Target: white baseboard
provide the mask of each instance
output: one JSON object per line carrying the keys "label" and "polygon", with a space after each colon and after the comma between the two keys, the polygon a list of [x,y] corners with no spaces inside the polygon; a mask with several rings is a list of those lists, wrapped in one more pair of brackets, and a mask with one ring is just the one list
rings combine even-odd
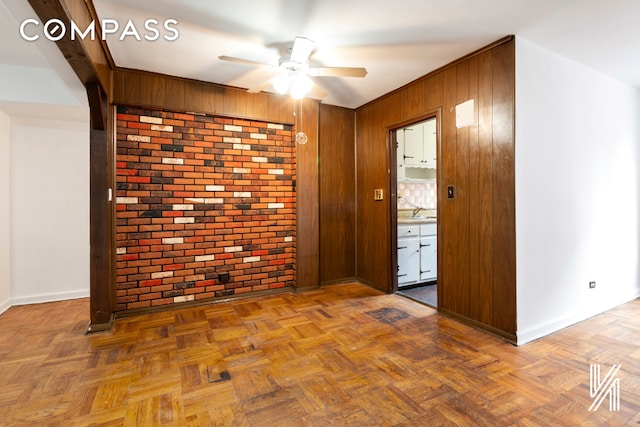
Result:
{"label": "white baseboard", "polygon": [[70,291],[48,294],[43,294],[30,296],[16,297],[11,299],[11,306],[33,304],[51,302],[58,301],[81,298],[89,297],[90,293],[89,290],[78,290],[76,291]]}
{"label": "white baseboard", "polygon": [[640,289],[635,289],[631,292],[618,299],[610,306],[591,313],[580,312],[569,315],[528,330],[522,331],[517,331],[517,345],[522,345],[540,338],[592,317],[603,313],[616,307],[634,300],[640,297]]}
{"label": "white baseboard", "polygon": [[4,313],[7,310],[12,306],[11,301],[12,300],[8,299],[7,300],[0,302],[0,314]]}

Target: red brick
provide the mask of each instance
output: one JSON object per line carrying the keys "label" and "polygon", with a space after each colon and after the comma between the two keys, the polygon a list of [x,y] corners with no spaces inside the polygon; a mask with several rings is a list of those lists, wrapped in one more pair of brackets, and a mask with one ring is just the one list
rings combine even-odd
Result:
{"label": "red brick", "polygon": [[142,301],[138,302],[128,303],[126,306],[128,310],[138,309],[142,308],[146,308],[150,307],[150,301]]}
{"label": "red brick", "polygon": [[117,117],[117,120],[128,121],[139,121],[139,116],[137,115],[130,114],[118,113],[116,117]]}
{"label": "red brick", "polygon": [[[145,307],[173,304],[173,299],[162,293],[179,290],[181,295],[195,295],[197,300],[216,298],[216,292],[230,290],[234,293],[248,293],[293,284],[295,270],[288,270],[285,277],[269,278],[268,274],[286,263],[295,264],[295,242],[285,244],[287,252],[279,257],[269,254],[269,249],[283,246],[282,238],[275,234],[284,231],[295,232],[295,190],[293,186],[295,171],[295,150],[291,131],[268,132],[267,140],[242,139],[244,144],[259,145],[260,150],[236,150],[231,143],[223,143],[224,136],[241,136],[266,128],[267,123],[214,116],[214,124],[195,121],[194,115],[163,111],[164,125],[189,128],[184,132],[168,132],[150,131],[150,124],[140,123],[138,114],[119,114],[117,123],[118,153],[116,160],[117,183],[127,182],[145,187],[117,190],[117,197],[139,197],[146,204],[117,206],[117,247],[127,247],[127,254],[118,256],[117,271],[118,301],[116,310],[128,310]],[[206,280],[202,270],[224,267],[234,280],[226,286],[211,279]],[[126,142],[126,135],[133,134],[152,136],[152,143]],[[285,163],[253,163],[253,156],[285,158]],[[161,238],[184,237],[183,244],[163,245]],[[251,246],[252,250],[226,253],[223,248],[231,246]],[[173,211],[173,204],[194,204],[193,211]],[[184,158],[184,165],[162,163],[162,157]],[[243,128],[241,133],[223,131],[223,125],[232,123]],[[283,169],[286,180],[280,180],[267,172],[274,168]],[[214,253],[216,260],[195,262],[194,256]],[[172,277],[150,279],[151,272],[172,272]],[[205,201],[188,201],[187,198],[224,199],[212,206]],[[254,169],[250,174],[233,175],[233,169],[239,167]],[[208,184],[225,186],[225,192],[205,191]],[[267,210],[267,203],[285,203],[285,209]],[[262,261],[245,264],[242,259],[248,256],[260,256]],[[252,192],[251,198],[235,198],[233,192]],[[185,282],[196,282],[196,287],[183,289],[175,287]],[[175,218],[193,217],[193,223],[175,223]],[[178,144],[181,151],[167,150],[163,145]],[[157,116],[157,112],[134,109],[141,114]],[[152,150],[149,155],[139,157],[140,149]],[[249,204],[250,209],[239,209],[241,204]],[[162,182],[153,182],[160,172]],[[139,294],[150,300],[137,300]]]}

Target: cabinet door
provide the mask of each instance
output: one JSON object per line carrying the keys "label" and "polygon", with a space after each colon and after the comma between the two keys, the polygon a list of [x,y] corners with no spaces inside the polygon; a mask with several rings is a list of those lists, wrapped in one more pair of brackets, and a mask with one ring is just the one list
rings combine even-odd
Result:
{"label": "cabinet door", "polygon": [[425,281],[436,280],[437,276],[437,236],[429,236],[420,238],[420,280]]}
{"label": "cabinet door", "polygon": [[436,169],[437,146],[437,142],[436,119],[432,119],[426,122],[425,122],[423,130],[424,136],[424,144],[423,165],[428,168]]}
{"label": "cabinet door", "polygon": [[401,285],[416,282],[420,279],[420,239],[416,238],[410,239],[398,239],[398,246],[397,256],[398,260],[398,285],[401,286]]}
{"label": "cabinet door", "polygon": [[424,166],[423,157],[423,126],[420,124],[403,129],[404,137],[404,164],[410,166]]}
{"label": "cabinet door", "polygon": [[397,180],[405,180],[404,150],[404,130],[400,129],[395,132],[396,144],[396,152],[397,174]]}

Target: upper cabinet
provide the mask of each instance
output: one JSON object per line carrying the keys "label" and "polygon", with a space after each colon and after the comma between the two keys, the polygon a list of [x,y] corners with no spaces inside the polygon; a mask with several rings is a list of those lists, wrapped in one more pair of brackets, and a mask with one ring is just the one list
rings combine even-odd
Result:
{"label": "upper cabinet", "polygon": [[424,128],[423,124],[418,124],[403,129],[402,132],[404,135],[404,163],[406,167],[422,167],[424,164]]}
{"label": "upper cabinet", "polygon": [[436,167],[436,142],[437,136],[436,123],[436,119],[432,118],[423,123],[423,154],[422,158],[423,162],[423,167],[435,169]]}
{"label": "upper cabinet", "polygon": [[398,179],[411,178],[427,178],[420,170],[429,169],[436,169],[436,146],[437,135],[436,118],[435,117],[425,121],[397,130],[396,134],[397,142],[397,155]]}

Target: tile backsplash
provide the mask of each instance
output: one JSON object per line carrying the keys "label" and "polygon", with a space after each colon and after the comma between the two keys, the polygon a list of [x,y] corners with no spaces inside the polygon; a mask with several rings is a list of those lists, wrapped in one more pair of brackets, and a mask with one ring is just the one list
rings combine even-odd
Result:
{"label": "tile backsplash", "polygon": [[398,209],[411,209],[415,206],[419,206],[425,209],[436,209],[437,205],[437,201],[436,180],[426,180],[424,181],[398,181],[397,185],[398,201]]}

